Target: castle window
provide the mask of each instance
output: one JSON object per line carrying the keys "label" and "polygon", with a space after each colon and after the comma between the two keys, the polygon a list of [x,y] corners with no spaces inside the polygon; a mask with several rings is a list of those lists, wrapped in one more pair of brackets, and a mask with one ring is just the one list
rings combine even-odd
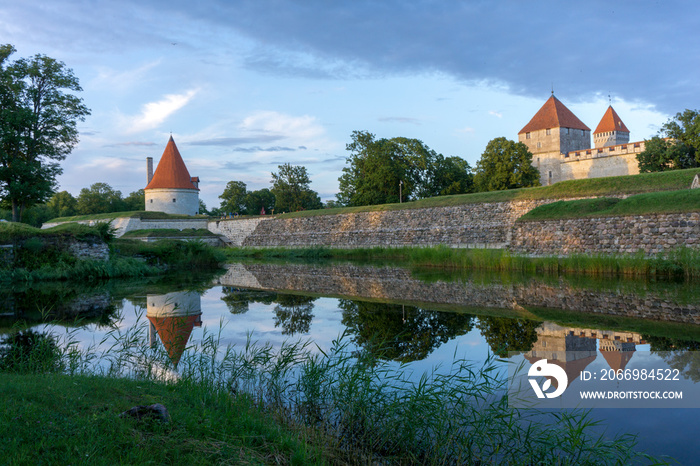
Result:
{"label": "castle window", "polygon": [[173,197],[172,202],[176,202],[176,198],[174,198]]}
{"label": "castle window", "polygon": [[551,135],[551,130],[552,129],[548,128],[546,130],[546,135]]}
{"label": "castle window", "polygon": [[528,132],[526,134],[526,139],[530,139],[531,138],[531,134],[532,133]]}
{"label": "castle window", "polygon": [[627,148],[627,146],[626,145],[622,145],[621,149],[624,150],[628,149]]}
{"label": "castle window", "polygon": [[591,150],[587,150],[586,153],[586,155],[590,155],[591,154]]}
{"label": "castle window", "polygon": [[570,133],[570,129],[569,128],[565,128],[566,130],[566,134],[569,134]]}
{"label": "castle window", "polygon": [[537,142],[537,148],[541,148],[541,142]]}
{"label": "castle window", "polygon": [[604,151],[602,149],[598,149],[597,153],[601,153]]}
{"label": "castle window", "polygon": [[153,203],[153,199],[150,199],[150,203]]}
{"label": "castle window", "polygon": [[552,171],[549,171],[548,174],[550,180],[552,177]]}
{"label": "castle window", "polygon": [[609,151],[612,152],[615,150],[614,146],[610,146],[612,147],[609,147]]}
{"label": "castle window", "polygon": [[638,143],[634,143],[634,148],[639,148],[640,146],[640,144]]}

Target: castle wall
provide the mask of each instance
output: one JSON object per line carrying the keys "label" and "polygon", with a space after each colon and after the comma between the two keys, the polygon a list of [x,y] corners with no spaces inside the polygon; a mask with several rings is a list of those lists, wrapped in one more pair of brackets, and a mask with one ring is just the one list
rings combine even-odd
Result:
{"label": "castle wall", "polygon": [[152,211],[162,212],[170,214],[191,215],[197,215],[199,212],[199,200],[198,191],[189,189],[155,188],[145,190],[145,211]]}

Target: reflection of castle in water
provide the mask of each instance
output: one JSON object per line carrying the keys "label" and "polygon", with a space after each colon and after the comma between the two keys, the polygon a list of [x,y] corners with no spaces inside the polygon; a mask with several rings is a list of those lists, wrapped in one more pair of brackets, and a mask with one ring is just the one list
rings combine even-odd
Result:
{"label": "reflection of castle in water", "polygon": [[173,364],[177,365],[185,349],[194,326],[201,327],[201,299],[199,293],[191,292],[174,292],[161,295],[147,295],[147,317],[150,323],[149,328],[149,344],[155,348],[157,334],[164,346]]}
{"label": "reflection of castle in water", "polygon": [[596,359],[598,349],[613,370],[624,369],[636,350],[636,345],[646,343],[640,334],[629,332],[617,332],[606,330],[586,329],[570,327],[563,327],[553,323],[545,322],[536,330],[538,337],[531,350],[523,356],[532,363],[544,358],[550,362],[558,365],[564,369],[569,379],[569,383],[578,377],[585,368]]}

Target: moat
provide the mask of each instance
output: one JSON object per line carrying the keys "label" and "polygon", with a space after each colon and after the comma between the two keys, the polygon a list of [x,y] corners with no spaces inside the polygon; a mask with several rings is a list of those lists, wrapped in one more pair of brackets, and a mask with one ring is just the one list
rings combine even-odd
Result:
{"label": "moat", "polygon": [[[408,366],[417,376],[437,366],[448,366],[456,356],[479,362],[494,354],[504,359],[499,363],[505,370],[507,357],[530,363],[542,358],[554,361],[568,373],[571,387],[581,383],[580,372],[593,369],[633,369],[647,352],[676,369],[686,383],[700,382],[700,365],[693,357],[700,344],[700,305],[697,300],[700,284],[628,281],[612,279],[545,277],[498,274],[451,273],[349,264],[251,263],[228,264],[225,273],[198,278],[197,274],[165,280],[115,281],[75,288],[61,284],[4,289],[0,301],[0,337],[16,326],[52,331],[78,342],[81,347],[107,351],[112,343],[108,336],[141,326],[150,345],[164,348],[175,367],[170,376],[177,377],[177,363],[205,334],[218,333],[221,345],[243,346],[249,338],[278,347],[288,340],[311,340],[316,351],[327,351],[341,335],[350,341],[352,350],[374,352],[378,357]],[[593,418],[602,420],[601,431],[639,433],[639,446],[650,454],[675,456],[683,465],[694,461],[694,409],[593,409]],[[565,351],[575,351],[582,356],[570,361],[560,355]]]}

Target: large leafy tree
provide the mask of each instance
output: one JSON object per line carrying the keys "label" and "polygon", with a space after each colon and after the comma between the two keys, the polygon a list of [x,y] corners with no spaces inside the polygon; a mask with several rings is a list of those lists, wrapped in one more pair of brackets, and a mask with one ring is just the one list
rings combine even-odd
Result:
{"label": "large leafy tree", "polygon": [[270,190],[275,197],[275,209],[279,212],[318,209],[322,208],[322,204],[320,198],[317,193],[310,188],[310,180],[305,166],[293,166],[288,163],[278,166],[278,173],[271,173],[272,179],[272,189]]}
{"label": "large leafy tree", "polygon": [[107,183],[98,182],[93,184],[88,188],[82,188],[77,199],[77,209],[79,213],[84,215],[125,211],[125,205],[120,191],[114,189]]}
{"label": "large leafy tree", "polygon": [[469,192],[471,188],[471,179],[470,168],[467,162],[457,157],[445,157],[432,150],[420,140],[401,137],[389,139],[376,139],[374,134],[364,131],[354,131],[351,137],[353,141],[345,146],[350,153],[347,159],[348,166],[343,169],[343,173],[339,179],[339,192],[336,198],[341,205],[352,206],[392,203],[429,197],[445,194],[455,194]]}
{"label": "large leafy tree", "polygon": [[68,191],[61,191],[53,195],[46,204],[50,211],[53,217],[65,217],[72,216],[77,214],[77,201]]}
{"label": "large leafy tree", "polygon": [[132,192],[123,199],[124,207],[125,211],[141,211],[145,210],[145,192],[143,188]]}
{"label": "large leafy tree", "polygon": [[78,142],[77,121],[83,121],[90,112],[81,99],[71,93],[82,90],[72,71],[61,62],[43,55],[36,55],[28,59],[21,58],[12,63],[7,61],[15,49],[10,45],[2,45],[0,49],[0,197],[4,204],[11,206],[14,221],[19,221],[25,209],[48,199],[55,189],[57,176],[62,172],[59,162],[64,160]]}
{"label": "large leafy tree", "polygon": [[271,213],[275,206],[275,196],[268,188],[262,188],[264,189],[248,192],[245,198],[245,202],[247,213],[252,215],[262,213],[263,211],[266,213]]}
{"label": "large leafy tree", "polygon": [[700,166],[700,113],[696,110],[687,110],[677,114],[662,126],[658,135],[645,142],[645,150],[637,155],[638,165],[640,172],[654,172],[678,169],[692,168]]}
{"label": "large leafy tree", "polygon": [[223,192],[219,197],[222,200],[220,210],[225,213],[237,213],[241,214],[245,213],[246,207],[245,200],[248,192],[247,189],[247,185],[241,181],[229,181],[226,186]]}
{"label": "large leafy tree", "polygon": [[488,143],[480,159],[477,163],[474,176],[474,184],[476,191],[493,191],[526,187],[539,186],[539,172],[532,164],[532,155],[525,144],[500,137],[492,140]]}

